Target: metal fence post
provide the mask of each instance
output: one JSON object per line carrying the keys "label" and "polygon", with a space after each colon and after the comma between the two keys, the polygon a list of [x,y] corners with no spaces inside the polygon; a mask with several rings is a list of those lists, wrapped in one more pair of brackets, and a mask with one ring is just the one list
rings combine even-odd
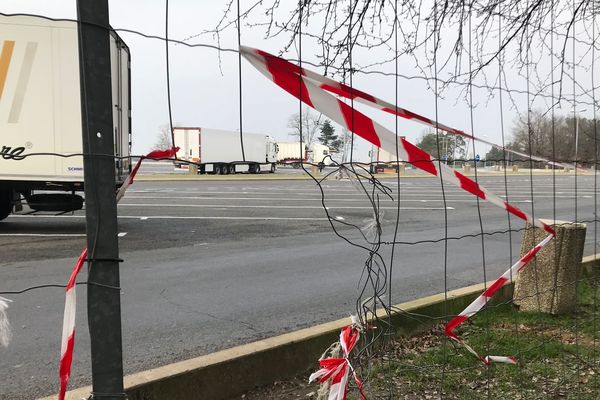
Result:
{"label": "metal fence post", "polygon": [[108,4],[108,0],[78,0],[79,39],[84,165],[84,175],[88,254],[88,316],[91,341],[93,399],[124,399],[122,353],[119,264],[117,213],[115,191],[115,171],[113,125],[113,106],[111,86],[111,64]]}

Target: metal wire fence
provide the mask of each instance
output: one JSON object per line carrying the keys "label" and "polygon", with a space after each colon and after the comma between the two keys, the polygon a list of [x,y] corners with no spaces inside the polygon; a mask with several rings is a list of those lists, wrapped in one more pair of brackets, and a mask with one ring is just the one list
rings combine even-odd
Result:
{"label": "metal wire fence", "polygon": [[[248,113],[242,113],[245,97],[243,71],[250,64],[266,76],[259,84],[265,87],[277,85],[298,100],[298,115],[303,116],[306,104],[349,131],[346,160],[301,161],[302,170],[311,180],[334,240],[340,240],[364,253],[363,271],[352,290],[357,300],[347,338],[322,357],[338,363],[321,362],[324,389],[314,395],[326,398],[337,389],[342,400],[348,383],[349,396],[392,399],[409,398],[598,398],[600,366],[597,351],[598,280],[597,265],[589,270],[574,269],[574,276],[545,288],[546,276],[538,276],[538,264],[563,269],[566,251],[597,255],[597,181],[598,149],[595,84],[597,6],[591,1],[572,2],[544,0],[510,3],[481,1],[438,4],[390,1],[300,1],[295,7],[261,1],[246,4],[231,0],[213,28],[181,39],[169,37],[169,1],[165,2],[165,36],[159,36],[120,27],[95,27],[164,42],[166,93],[172,148],[175,144],[172,93],[171,46],[184,46],[189,51],[217,50],[219,54],[237,53],[238,93],[234,96],[239,108],[240,163],[247,162],[243,144]],[[438,255],[431,279],[443,283],[444,302],[439,315],[424,315],[397,308],[396,284],[412,270],[423,267],[402,262],[408,247]],[[415,198],[408,184],[416,170],[434,177],[431,185],[442,204],[438,235],[424,237],[405,204]],[[452,265],[464,258],[480,272],[483,294],[465,311],[451,309],[450,290],[456,286]],[[354,188],[368,209],[342,218],[333,210],[339,199],[330,195],[330,182]],[[436,141],[425,151],[400,138],[406,122],[427,125]],[[414,80],[425,82],[430,106],[428,117],[412,111],[410,96],[402,91],[403,85]],[[279,52],[280,58],[260,50],[243,47],[245,30],[260,30],[272,41],[284,37],[285,45],[273,47],[265,40],[265,48]],[[362,160],[355,153],[356,144],[366,141],[394,155],[394,163]],[[570,311],[557,315],[541,306],[542,297],[570,292],[575,302]],[[355,84],[356,77],[376,75],[394,87],[377,97]],[[411,338],[399,336],[405,329],[393,323],[397,316],[426,322],[431,330]],[[83,153],[2,152],[4,160],[15,163],[35,157],[84,157]],[[556,244],[556,230],[586,224],[583,243]],[[22,288],[0,286],[0,294],[18,302],[20,296],[45,288],[70,287],[51,282]],[[460,130],[441,123],[442,116],[451,113],[447,98],[466,107]],[[447,134],[468,140],[462,155],[452,154],[453,168],[443,147]],[[498,265],[490,266],[487,250],[502,248],[506,251],[504,275],[497,281]],[[458,196],[464,196],[472,215],[464,222],[451,214]],[[496,301],[494,296],[504,285],[511,287],[522,271],[530,276],[516,284],[515,294]],[[202,167],[202,163],[176,157],[176,153],[157,153],[148,157]],[[143,155],[86,154],[89,158],[122,160],[143,159]],[[476,154],[486,147],[496,151],[484,158],[497,168],[483,168]],[[364,109],[368,106],[393,117],[386,126]],[[468,241],[468,256],[453,253],[454,243]],[[234,34],[238,48],[223,48],[222,36]],[[511,139],[505,125],[508,113],[516,116]],[[482,121],[476,117],[482,107],[497,120]],[[592,118],[582,120],[577,113],[584,105]],[[299,147],[307,130],[299,118]],[[384,165],[393,171],[382,177],[375,171]],[[494,131],[496,139],[480,136],[478,131]],[[0,300],[0,308],[10,315],[9,303]],[[109,290],[122,291],[119,285],[103,285]],[[415,63],[411,69],[401,63],[407,58]],[[81,280],[77,285],[102,285]],[[38,15],[27,15],[57,21],[66,21]],[[210,43],[194,42],[208,36]],[[513,246],[522,240],[520,252]],[[524,184],[514,181],[523,176]]]}

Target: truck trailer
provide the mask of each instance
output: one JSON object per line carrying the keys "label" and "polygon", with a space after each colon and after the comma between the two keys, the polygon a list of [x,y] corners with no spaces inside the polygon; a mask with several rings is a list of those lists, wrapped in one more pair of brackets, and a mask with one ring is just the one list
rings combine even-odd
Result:
{"label": "truck trailer", "polygon": [[313,143],[311,147],[310,154],[311,152],[310,159],[313,163],[319,164],[317,163],[327,163],[331,162],[330,157],[330,150],[328,146],[318,143]]}
{"label": "truck trailer", "polygon": [[[396,154],[393,154],[373,145],[369,154],[371,162],[371,173],[383,172],[386,169],[396,169],[400,166],[404,165],[404,162],[397,159]],[[400,136],[401,139],[405,139],[405,136]]]}
{"label": "truck trailer", "polygon": [[173,127],[175,145],[179,147],[176,158],[181,161],[175,163],[181,166],[190,163],[198,164],[198,173],[202,174],[209,173],[226,175],[245,172],[254,174],[263,171],[274,173],[276,169],[277,155],[278,150],[275,141],[267,135],[244,132],[240,137],[240,132],[194,127]]}
{"label": "truck trailer", "polygon": [[295,168],[299,168],[301,163],[308,161],[308,153],[309,149],[307,144],[303,142],[277,142],[278,148],[279,150],[277,159],[278,163],[283,164],[290,164]]}
{"label": "truck trailer", "polygon": [[[83,207],[83,197],[74,193],[83,190],[84,180],[83,172],[81,102],[78,32],[77,22],[71,21],[54,21],[32,16],[0,16],[1,35],[0,68],[0,202],[0,221],[12,212],[22,210],[24,201],[35,211],[73,211]],[[110,39],[115,169],[116,177],[115,187],[120,185],[131,169],[130,150],[131,145],[130,94],[130,54],[128,48],[115,32],[107,33]],[[77,156],[59,157],[56,153],[64,156],[78,154]]]}
{"label": "truck trailer", "polygon": [[330,150],[328,146],[318,143],[314,143],[309,146],[303,142],[277,142],[279,150],[277,160],[281,164],[287,164],[291,165],[295,168],[300,168],[301,163],[306,162],[311,162],[317,164],[323,162],[328,163],[326,162],[331,161],[326,158],[330,155]]}

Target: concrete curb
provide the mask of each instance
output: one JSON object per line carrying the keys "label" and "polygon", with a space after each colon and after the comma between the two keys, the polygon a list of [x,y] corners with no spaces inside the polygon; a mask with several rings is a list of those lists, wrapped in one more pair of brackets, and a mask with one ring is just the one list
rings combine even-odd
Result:
{"label": "concrete curb", "polygon": [[[337,339],[340,329],[349,323],[349,319],[345,318],[228,349],[126,376],[123,381],[130,400],[189,400],[201,398],[205,400],[226,400],[256,387],[266,385],[275,381],[293,377],[313,369],[317,366],[316,362],[325,349]],[[437,321],[445,320],[443,316],[452,316],[461,311],[485,289],[484,283],[449,291],[446,296],[442,293],[399,304],[394,307],[396,311],[389,317],[392,324],[397,327],[398,334],[413,335],[428,329]],[[583,258],[583,271],[586,276],[600,276],[600,254]],[[67,392],[67,400],[87,399],[91,391],[91,387],[84,387]],[[502,288],[493,300],[498,302],[511,300],[514,285],[510,283]],[[385,312],[380,309],[378,317],[387,319]],[[56,400],[58,396],[49,396],[41,400]]]}
{"label": "concrete curb", "polygon": [[582,262],[582,270],[583,276],[589,279],[595,279],[600,278],[600,253],[594,255],[583,257]]}

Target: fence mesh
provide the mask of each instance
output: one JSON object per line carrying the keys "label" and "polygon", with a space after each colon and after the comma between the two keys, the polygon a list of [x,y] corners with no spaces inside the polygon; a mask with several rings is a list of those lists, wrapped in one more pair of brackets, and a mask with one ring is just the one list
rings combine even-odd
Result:
{"label": "fence mesh", "polygon": [[[452,298],[452,289],[474,283],[484,283],[482,292],[491,293],[490,284],[548,234],[533,226],[539,217],[556,229],[574,224],[586,224],[583,255],[597,255],[597,186],[598,144],[595,86],[597,4],[592,1],[529,0],[525,2],[450,2],[301,0],[295,5],[273,2],[230,0],[209,27],[179,38],[168,35],[175,21],[168,15],[174,5],[165,0],[163,36],[118,26],[109,28],[127,38],[160,42],[164,47],[165,74],[151,79],[165,79],[170,146],[175,147],[174,125],[178,112],[174,87],[172,50],[195,52],[218,63],[227,79],[237,81],[237,93],[229,100],[238,107],[236,120],[240,138],[240,163],[246,162],[245,137],[249,118],[269,119],[271,110],[253,107],[250,113],[243,109],[277,85],[297,99],[299,152],[309,133],[302,117],[312,106],[321,120],[343,113],[345,158],[301,161],[302,173],[310,178],[309,192],[321,205],[314,215],[323,216],[332,241],[341,241],[360,252],[362,273],[352,277],[357,286],[339,287],[335,276],[323,277],[336,292],[352,292],[354,325],[361,337],[348,356],[334,350],[323,357],[345,358],[360,380],[349,379],[349,398],[495,398],[598,398],[600,366],[597,351],[598,278],[597,265],[544,289],[537,265],[553,258],[555,271],[565,249],[555,243],[553,252],[509,272],[508,287],[517,279],[516,271],[532,271],[528,297],[512,298],[512,288],[485,298],[481,310],[475,310],[450,334],[446,324],[463,314]],[[387,150],[395,162],[363,159],[356,153],[365,146],[365,121],[378,121],[397,137],[420,123],[428,127],[417,145],[425,151],[415,152],[409,141],[395,139]],[[410,311],[398,305],[402,299],[421,297],[419,288],[409,294],[398,293],[420,268],[428,270],[429,286],[444,289],[440,308],[429,314]],[[256,43],[256,31],[266,39],[260,45],[295,66],[274,67],[263,54],[272,81],[244,73],[256,66],[242,49],[247,34]],[[68,280],[66,276],[17,288],[9,277],[0,286],[0,294],[18,304],[20,297],[68,286],[55,283]],[[573,309],[560,315],[545,314],[539,298],[573,288],[576,301]],[[322,89],[331,82],[312,81],[310,70],[339,82],[328,90],[342,111],[333,111],[311,84]],[[81,153],[60,154],[28,152],[13,154],[3,151],[5,161],[17,163],[34,157],[81,158]],[[477,354],[515,357],[517,364],[494,364],[470,354],[470,349]],[[415,215],[415,202],[439,204],[433,216]],[[0,297],[0,321],[10,321],[12,304]],[[349,196],[362,206],[344,213],[335,208]],[[26,398],[32,393],[7,387],[5,398]],[[181,158],[160,156],[164,160],[201,167],[203,163]],[[33,16],[58,21],[72,21],[39,14],[1,14],[6,17]],[[129,160],[131,156],[92,153],[91,157]],[[349,266],[336,264],[336,254],[324,262],[343,273]],[[368,86],[377,80],[385,80],[385,88],[378,87],[375,99]],[[414,81],[424,84],[422,93],[407,92]],[[537,301],[537,310],[521,311],[518,306]],[[328,390],[314,387],[314,397],[327,398]],[[503,202],[498,209],[488,201],[494,193]],[[427,330],[409,337],[414,323]],[[460,121],[456,129],[443,124],[444,120]],[[8,335],[0,339],[10,352]],[[464,264],[478,274],[464,274]],[[381,166],[393,171],[380,176]],[[386,109],[378,97],[394,106]],[[375,124],[375,137],[384,137]],[[420,110],[411,105],[417,97]],[[498,252],[506,253],[499,264]]]}

